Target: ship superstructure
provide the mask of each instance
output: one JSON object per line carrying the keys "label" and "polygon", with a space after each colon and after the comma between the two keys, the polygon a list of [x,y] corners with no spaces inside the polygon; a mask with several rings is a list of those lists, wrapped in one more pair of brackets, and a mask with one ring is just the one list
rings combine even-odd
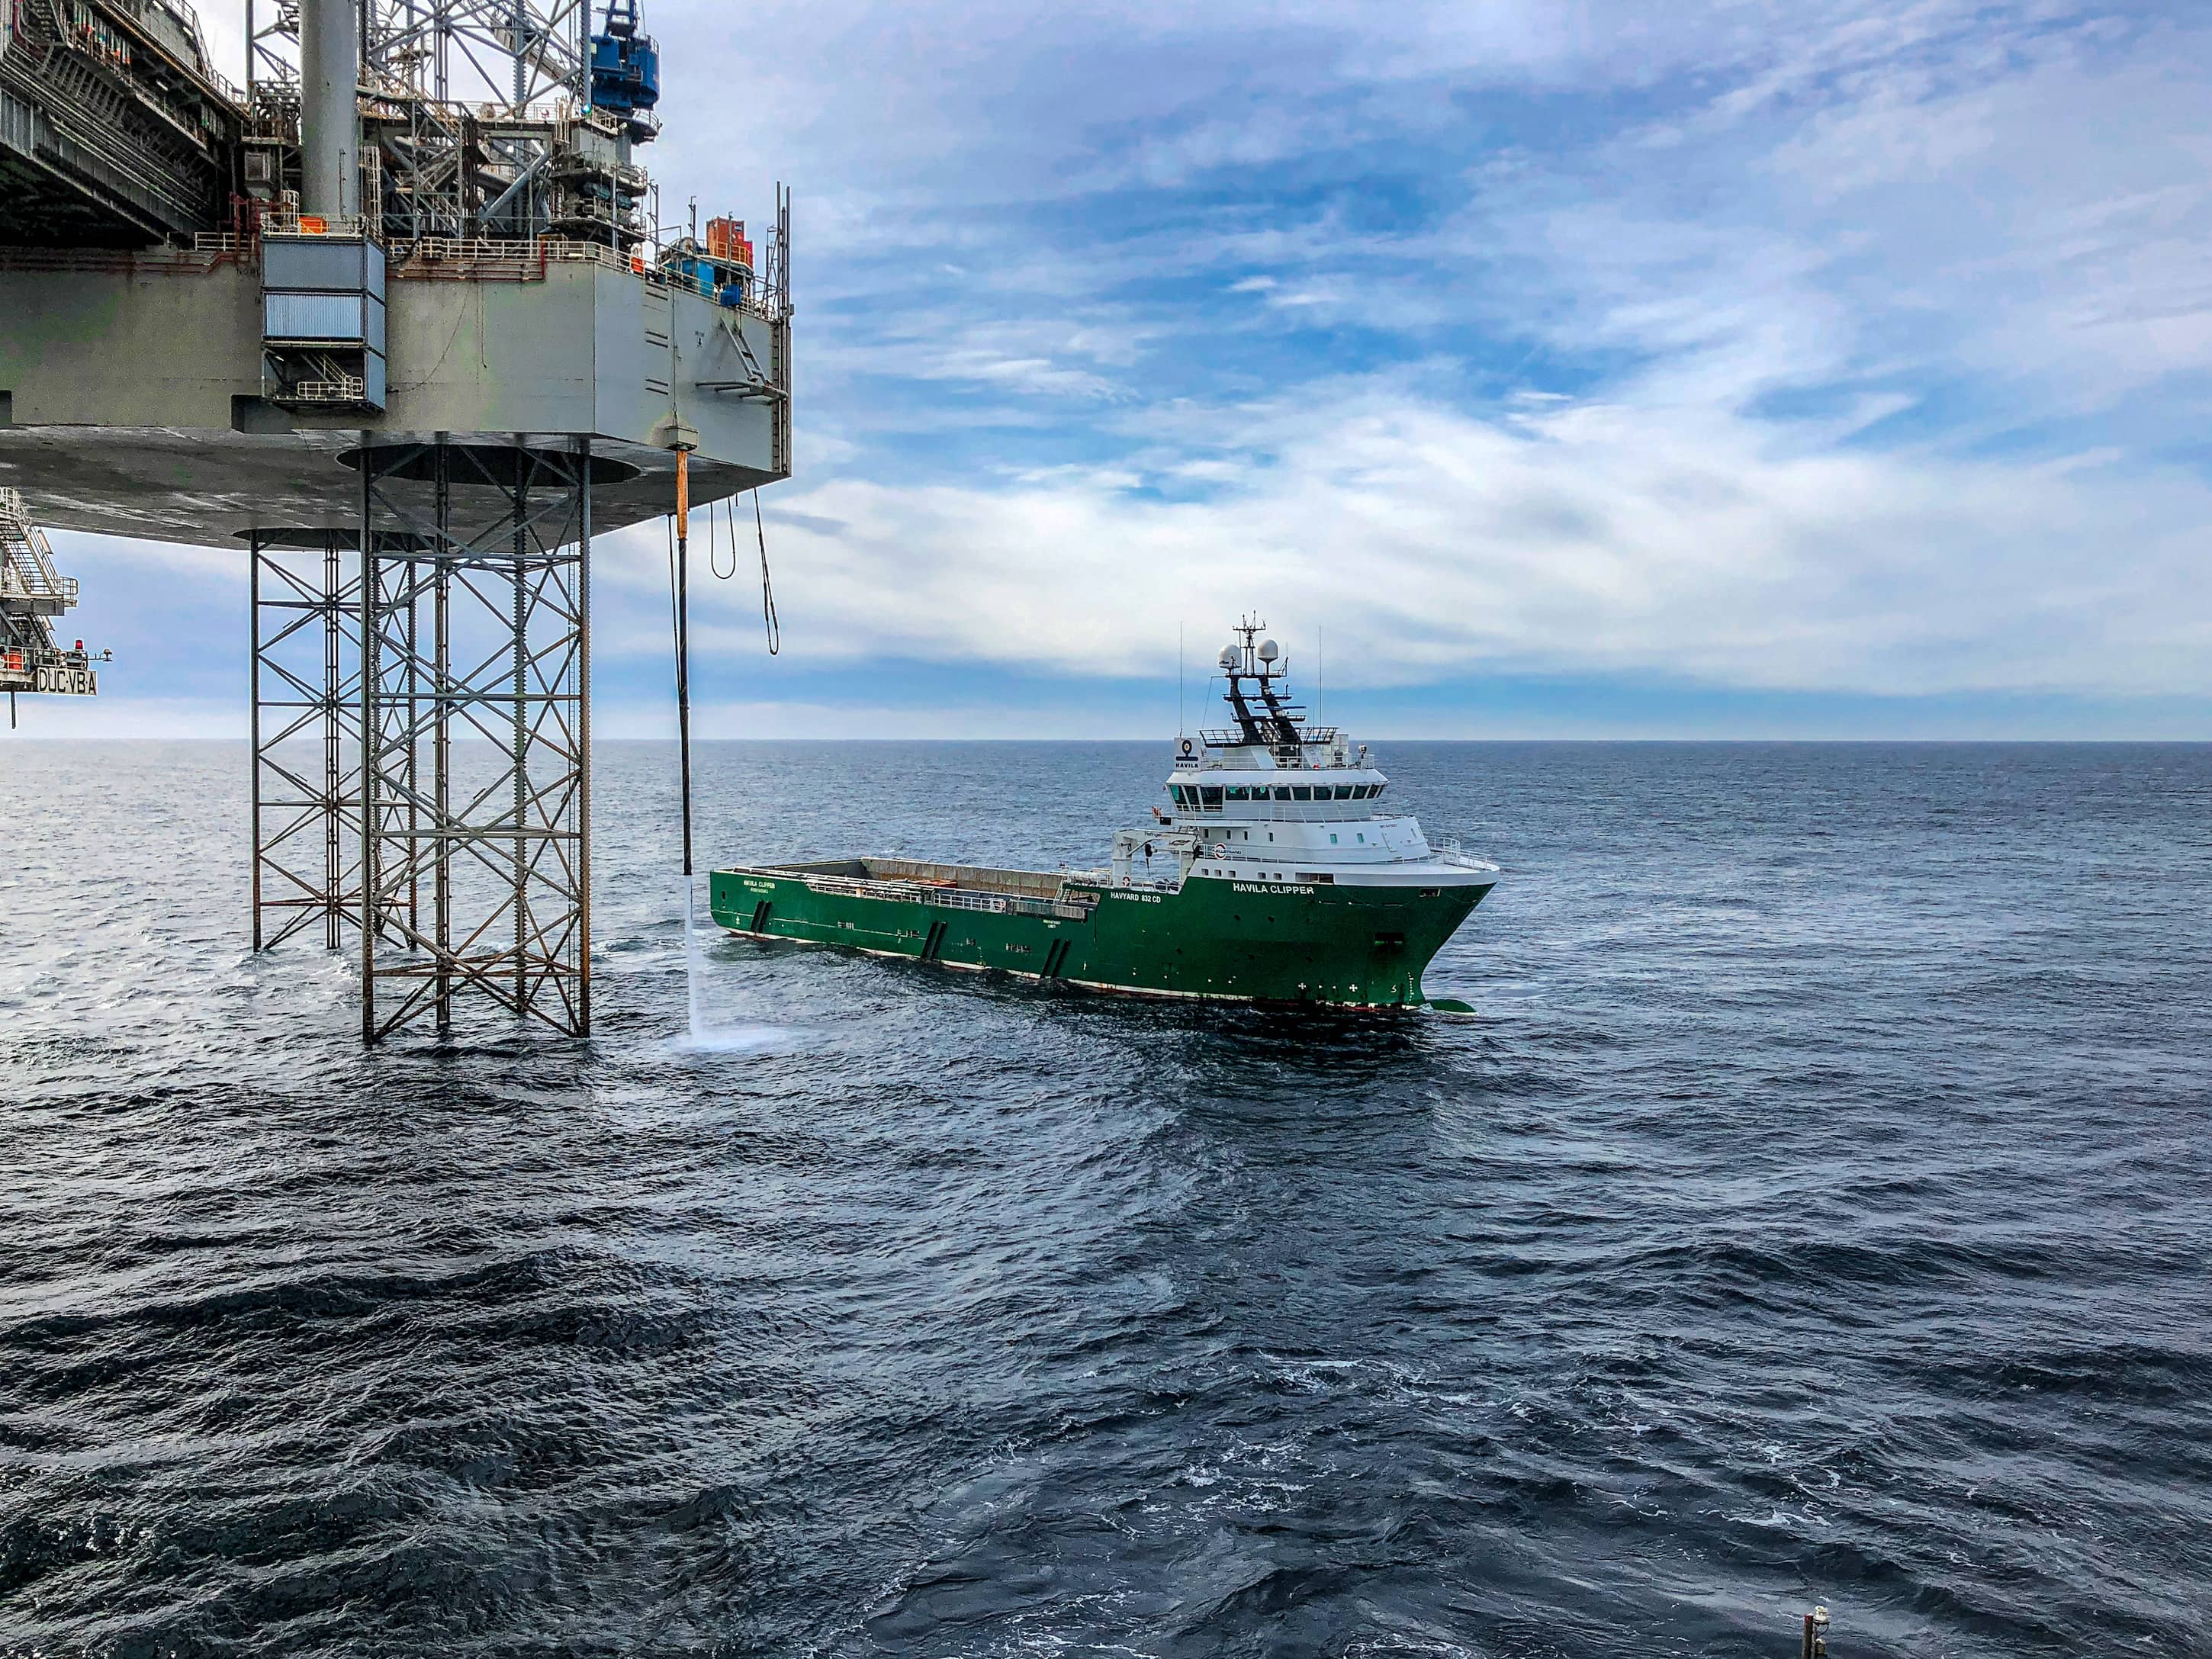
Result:
{"label": "ship superstructure", "polygon": [[1116,833],[1109,876],[1116,885],[1166,858],[1175,866],[1168,878],[1321,884],[1487,886],[1496,880],[1495,866],[1451,848],[1432,848],[1415,818],[1389,810],[1389,779],[1371,763],[1370,751],[1337,727],[1309,724],[1304,708],[1287,700],[1288,662],[1274,640],[1260,638],[1265,624],[1248,618],[1218,659],[1235,725],[1180,738],[1165,790],[1170,805],[1154,810],[1154,827]]}
{"label": "ship superstructure", "polygon": [[1413,817],[1391,810],[1389,778],[1339,729],[1312,724],[1287,696],[1287,659],[1260,622],[1248,617],[1218,659],[1234,725],[1179,738],[1151,824],[1115,832],[1108,865],[1097,870],[1048,873],[876,857],[717,870],[711,879],[713,915],[723,927],[758,937],[799,939],[1104,990],[1249,1001],[1403,1006],[1425,1002],[1421,976],[1429,962],[1499,878],[1497,866],[1452,847],[1433,848]]}

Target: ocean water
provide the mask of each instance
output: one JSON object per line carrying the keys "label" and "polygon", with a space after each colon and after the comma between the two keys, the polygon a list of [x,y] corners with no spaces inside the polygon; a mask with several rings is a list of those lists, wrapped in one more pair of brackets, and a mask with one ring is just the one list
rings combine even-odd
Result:
{"label": "ocean water", "polygon": [[[1380,744],[1382,762],[1433,835],[1459,833],[1509,872],[1429,975],[1475,1017],[1310,1018],[1099,998],[713,934],[702,940],[693,1043],[669,748],[608,744],[599,758],[597,1036],[579,1046],[477,1017],[464,1045],[357,1044],[349,962],[301,941],[259,958],[245,948],[246,770],[240,746],[4,744],[0,770],[0,1655],[1792,1655],[1800,1614],[1823,1601],[1845,1656],[2212,1654],[2212,747]],[[712,744],[702,750],[702,850],[711,858],[884,852],[1087,865],[1164,775],[1164,746]]]}

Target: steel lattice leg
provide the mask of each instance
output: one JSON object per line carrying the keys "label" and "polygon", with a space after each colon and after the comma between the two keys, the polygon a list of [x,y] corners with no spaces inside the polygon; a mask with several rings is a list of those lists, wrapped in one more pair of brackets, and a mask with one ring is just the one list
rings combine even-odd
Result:
{"label": "steel lattice leg", "polygon": [[[363,1034],[370,1042],[423,1018],[447,1027],[455,992],[473,988],[502,1008],[580,1036],[589,1030],[588,445],[545,451],[436,441],[363,449],[361,725],[367,788],[362,823]],[[431,890],[428,930],[418,898],[424,884]]]}
{"label": "steel lattice leg", "polygon": [[252,936],[256,950],[270,949],[320,921],[326,948],[340,948],[343,927],[356,917],[351,848],[358,838],[360,772],[346,760],[353,738],[359,649],[354,585],[343,575],[341,537],[324,534],[314,546],[283,545],[267,537],[256,537],[251,544]]}

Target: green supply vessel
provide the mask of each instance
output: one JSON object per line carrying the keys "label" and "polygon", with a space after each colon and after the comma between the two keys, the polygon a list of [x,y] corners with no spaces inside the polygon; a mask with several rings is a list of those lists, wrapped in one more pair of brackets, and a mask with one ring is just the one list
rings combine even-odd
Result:
{"label": "green supply vessel", "polygon": [[1497,866],[1428,842],[1416,820],[1388,811],[1388,779],[1336,728],[1305,724],[1302,709],[1285,702],[1287,659],[1249,617],[1218,659],[1235,726],[1178,739],[1164,806],[1154,806],[1151,826],[1115,832],[1109,866],[1099,870],[1038,872],[879,857],[718,869],[710,875],[711,911],[719,926],[750,936],[825,944],[963,969],[997,970],[1095,990],[1266,1003],[1407,1006],[1423,1004],[1422,970],[1499,878]]}

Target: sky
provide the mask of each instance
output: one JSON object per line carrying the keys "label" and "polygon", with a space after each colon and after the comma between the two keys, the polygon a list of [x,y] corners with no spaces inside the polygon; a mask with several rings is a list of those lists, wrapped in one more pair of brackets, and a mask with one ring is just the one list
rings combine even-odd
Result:
{"label": "sky", "polygon": [[[1310,695],[1320,658],[1329,715],[1364,737],[2212,738],[2212,9],[2014,0],[1281,0],[644,3],[665,55],[664,137],[645,155],[667,202],[765,220],[777,179],[794,187],[795,477],[762,493],[784,647],[765,655],[750,548],[734,582],[701,581],[696,597],[694,692],[708,736],[1169,737],[1177,722],[1179,636],[1194,725],[1210,663],[1240,613],[1264,616]],[[233,735],[245,729],[246,583],[238,556],[64,534],[56,545],[88,594],[68,631],[116,650],[98,706],[48,702],[26,717],[48,732]],[[672,733],[662,531],[653,526],[597,544],[595,677],[603,733]],[[243,5],[210,0],[203,13],[222,52]]]}

